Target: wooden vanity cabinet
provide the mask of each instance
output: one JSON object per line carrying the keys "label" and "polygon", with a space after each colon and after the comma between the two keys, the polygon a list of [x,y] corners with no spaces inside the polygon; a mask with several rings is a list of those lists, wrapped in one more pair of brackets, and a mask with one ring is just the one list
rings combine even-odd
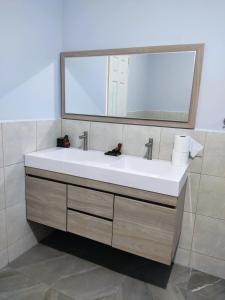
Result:
{"label": "wooden vanity cabinet", "polygon": [[44,179],[37,178],[29,176],[26,176],[26,205],[27,219],[32,221],[46,225],[61,230],[66,231],[66,215],[67,213],[66,184],[55,182]]}
{"label": "wooden vanity cabinet", "polygon": [[144,202],[138,201],[128,198],[115,196],[115,206],[113,228],[113,237],[112,246],[128,252],[168,264],[170,264],[172,251],[173,239],[176,229],[176,209],[161,206]]}
{"label": "wooden vanity cabinet", "polygon": [[75,210],[80,211],[101,217],[113,220],[113,214],[114,196],[113,194],[86,188],[76,186],[68,185],[68,207]]}
{"label": "wooden vanity cabinet", "polygon": [[73,176],[26,167],[26,187],[27,219],[36,222],[79,235],[146,258],[170,265],[173,259],[178,242],[181,230],[186,184],[183,188],[178,198],[106,183]]}

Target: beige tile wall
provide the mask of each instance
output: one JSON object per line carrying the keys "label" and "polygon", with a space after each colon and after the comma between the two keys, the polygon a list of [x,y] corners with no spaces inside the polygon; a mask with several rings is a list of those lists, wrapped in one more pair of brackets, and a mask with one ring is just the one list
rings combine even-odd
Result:
{"label": "beige tile wall", "polygon": [[202,131],[151,127],[143,126],[110,124],[102,123],[67,120],[62,120],[62,128],[63,134],[69,134],[72,138],[72,145],[76,147],[80,147],[80,141],[77,139],[83,130],[88,130],[90,135],[89,144],[90,148],[104,151],[113,148],[119,142],[123,142],[123,152],[132,155],[144,156],[146,150],[144,146],[149,137],[153,137],[154,141],[153,156],[155,158],[170,160],[172,154],[174,134],[188,134],[205,146],[200,156],[191,161],[190,167],[189,180],[185,203],[183,223],[181,236],[175,259],[176,262],[183,265],[188,265],[200,270],[225,278],[225,133],[214,133]]}
{"label": "beige tile wall", "polygon": [[54,147],[56,143],[56,137],[61,136],[61,120],[55,120],[51,121],[46,121],[7,122],[0,123],[0,268],[4,266],[8,263],[37,243],[37,241],[45,236],[48,232],[48,228],[32,224],[31,226],[26,220],[25,199],[25,185],[24,162],[24,154],[30,152],[50,147]]}
{"label": "beige tile wall", "polygon": [[[62,134],[69,134],[72,146],[81,147],[81,142],[78,137],[86,129],[89,133],[89,145],[90,149],[107,150],[113,148],[119,142],[123,142],[123,152],[127,154],[136,155],[143,157],[146,151],[144,144],[150,136],[154,138],[153,158],[170,159],[172,151],[174,135],[184,133],[192,136],[205,146],[204,150],[201,155],[191,162],[188,187],[186,195],[182,232],[175,259],[176,262],[185,265],[189,265],[197,269],[225,278],[225,133],[215,133],[199,131],[127,125],[110,124],[104,123],[62,120]],[[61,121],[38,121],[36,122],[24,122],[2,123],[0,127],[0,267],[14,259],[37,242],[37,238],[26,221],[25,216],[24,183],[24,174],[23,170],[24,153],[50,147],[55,145],[55,138],[61,134]],[[43,231],[38,227],[36,231],[40,237]]]}

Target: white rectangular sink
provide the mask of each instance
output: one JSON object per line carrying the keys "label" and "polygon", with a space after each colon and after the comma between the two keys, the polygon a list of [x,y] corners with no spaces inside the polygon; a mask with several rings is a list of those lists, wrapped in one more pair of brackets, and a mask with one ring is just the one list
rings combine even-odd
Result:
{"label": "white rectangular sink", "polygon": [[186,180],[188,166],[173,166],[170,161],[158,160],[149,160],[139,157],[126,155],[122,155],[118,157],[108,156],[104,155],[104,152],[91,150],[85,151],[74,148],[64,149],[66,148],[53,148],[36,152],[25,155],[25,166],[81,177],[105,182],[144,190],[168,195],[175,196],[179,196],[181,190]]}

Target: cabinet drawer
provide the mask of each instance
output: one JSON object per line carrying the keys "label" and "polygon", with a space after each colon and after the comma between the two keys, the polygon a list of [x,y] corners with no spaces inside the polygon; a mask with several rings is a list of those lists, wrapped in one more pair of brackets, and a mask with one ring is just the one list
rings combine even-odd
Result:
{"label": "cabinet drawer", "polygon": [[98,191],[84,188],[75,186],[68,185],[68,207],[76,210],[99,216],[110,219],[114,218],[113,217],[113,207],[114,195],[112,194]]}
{"label": "cabinet drawer", "polygon": [[172,260],[172,255],[173,243],[176,226],[176,209],[174,209],[138,201],[123,197],[115,197],[115,201],[113,229],[113,237],[112,246],[128,252],[161,262],[166,264],[170,264]]}
{"label": "cabinet drawer", "polygon": [[73,233],[77,234],[81,236],[89,238],[108,245],[111,245],[112,237],[112,223],[113,222],[88,215],[87,215],[77,212],[69,210],[68,209],[67,226],[67,231]]}
{"label": "cabinet drawer", "polygon": [[42,179],[26,176],[26,195],[27,215],[27,219],[39,223],[55,228],[66,231],[66,185]]}

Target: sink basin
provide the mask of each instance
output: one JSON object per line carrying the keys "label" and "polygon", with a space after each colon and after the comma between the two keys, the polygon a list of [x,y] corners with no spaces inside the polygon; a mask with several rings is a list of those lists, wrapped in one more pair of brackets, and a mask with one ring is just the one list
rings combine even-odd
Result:
{"label": "sink basin", "polygon": [[81,177],[105,182],[144,190],[178,197],[187,177],[187,170],[188,166],[173,166],[170,161],[158,160],[147,160],[143,158],[134,156],[124,155],[117,157],[108,156],[104,155],[104,152],[92,150],[86,151],[74,148],[64,149],[66,148],[53,148],[35,152],[25,155],[25,166]]}

